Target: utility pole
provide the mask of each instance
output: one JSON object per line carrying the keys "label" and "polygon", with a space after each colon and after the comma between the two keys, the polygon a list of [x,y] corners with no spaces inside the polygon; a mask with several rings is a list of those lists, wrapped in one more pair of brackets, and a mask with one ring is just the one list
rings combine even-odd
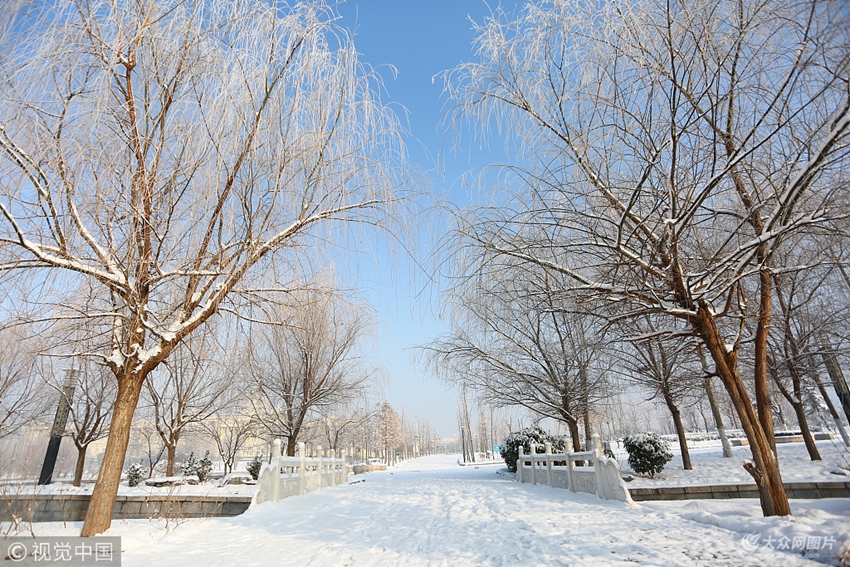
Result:
{"label": "utility pole", "polygon": [[72,369],[67,369],[65,383],[63,387],[54,420],[43,465],[37,485],[43,485],[50,484],[54,470],[63,434],[65,430],[70,409],[70,403],[75,387],[75,380],[78,370]]}

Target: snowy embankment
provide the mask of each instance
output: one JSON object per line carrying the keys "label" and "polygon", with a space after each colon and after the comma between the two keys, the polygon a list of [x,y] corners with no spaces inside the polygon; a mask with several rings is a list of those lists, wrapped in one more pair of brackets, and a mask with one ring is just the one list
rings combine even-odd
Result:
{"label": "snowy embankment", "polygon": [[[770,529],[833,538],[832,563],[837,564],[837,552],[850,531],[850,500],[831,500],[828,508],[794,502],[795,518],[761,520],[751,515],[753,503],[746,501],[708,503],[711,507],[695,509],[686,503],[629,507],[624,504],[553,488],[515,483],[492,467],[457,466],[456,456],[438,456],[407,462],[388,471],[357,477],[360,482],[254,507],[240,517],[185,521],[179,525],[142,521],[115,521],[107,535],[122,536],[124,567],[143,566],[316,566],[609,565],[818,565],[808,559],[753,544],[751,534]],[[71,535],[79,532],[80,524],[37,524],[36,535]],[[737,514],[743,518],[737,525],[731,518]]]}
{"label": "snowy embankment", "polygon": [[[723,458],[719,442],[716,446],[694,449],[690,451],[693,470],[684,470],[680,453],[675,450],[673,459],[665,467],[662,473],[653,479],[635,476],[629,487],[651,487],[649,488],[694,485],[709,485],[738,483],[749,484],[754,482],[752,478],[743,468],[743,464],[746,459],[753,459],[748,446],[733,447],[733,458]],[[817,447],[822,457],[822,461],[811,461],[803,443],[778,444],[777,449],[783,482],[799,482],[850,481],[850,452],[842,445],[840,440],[816,442]],[[617,454],[623,474],[633,474],[628,464],[626,454]]]}

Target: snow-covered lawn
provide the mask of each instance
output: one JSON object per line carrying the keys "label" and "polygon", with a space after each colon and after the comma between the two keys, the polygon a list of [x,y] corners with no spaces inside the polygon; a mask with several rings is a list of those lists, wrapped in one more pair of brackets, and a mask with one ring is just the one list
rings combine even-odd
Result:
{"label": "snow-covered lawn", "polygon": [[[693,470],[687,471],[683,469],[681,455],[678,451],[674,451],[674,457],[665,467],[663,472],[654,479],[649,479],[637,476],[628,486],[632,487],[648,487],[743,483],[751,484],[754,480],[743,468],[744,459],[753,459],[748,446],[733,447],[734,457],[724,459],[718,442],[714,447],[698,448],[690,451]],[[781,474],[784,482],[850,481],[850,452],[842,445],[840,440],[816,442],[822,461],[811,461],[803,443],[777,444]],[[631,474],[626,454],[618,455],[623,474]]]}
{"label": "snow-covered lawn", "polygon": [[[350,478],[366,481],[253,507],[240,517],[185,521],[179,525],[142,521],[115,522],[108,534],[123,537],[123,566],[208,566],[239,567],[275,565],[309,566],[616,565],[818,565],[795,554],[768,549],[762,543],[768,535],[816,536],[835,540],[831,550],[821,550],[823,560],[828,552],[836,565],[838,551],[850,532],[850,500],[794,502],[795,518],[761,520],[754,501],[652,503],[631,509],[618,502],[601,501],[594,496],[546,487],[515,483],[495,466],[457,466],[456,456],[438,456],[407,462],[388,471]],[[37,535],[77,535],[80,524],[36,524]]]}

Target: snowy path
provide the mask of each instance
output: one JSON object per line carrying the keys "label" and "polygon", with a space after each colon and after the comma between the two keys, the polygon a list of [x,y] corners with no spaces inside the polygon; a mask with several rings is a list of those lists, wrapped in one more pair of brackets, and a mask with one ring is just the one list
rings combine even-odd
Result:
{"label": "snowy path", "polygon": [[458,467],[451,458],[439,457],[406,463],[393,471],[365,475],[366,482],[338,487],[253,508],[240,517],[187,521],[166,531],[161,524],[139,521],[115,522],[108,534],[123,536],[123,566],[206,566],[239,567],[274,565],[315,566],[607,565],[819,565],[796,556],[761,548],[749,553],[741,544],[742,534],[686,520],[674,513],[647,507],[628,509],[623,503],[602,501],[591,495],[575,495],[563,490],[519,484],[496,473],[498,466]]}

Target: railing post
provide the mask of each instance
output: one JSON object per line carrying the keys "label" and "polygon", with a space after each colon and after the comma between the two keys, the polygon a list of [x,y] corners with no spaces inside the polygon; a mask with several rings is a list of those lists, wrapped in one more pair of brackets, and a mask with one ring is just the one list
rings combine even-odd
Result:
{"label": "railing post", "polygon": [[530,443],[531,464],[531,468],[532,484],[536,486],[536,462],[535,460],[537,452],[536,453],[537,443]]}
{"label": "railing post", "polygon": [[523,462],[523,456],[524,448],[520,445],[518,448],[517,471],[516,480],[518,482],[523,482],[523,474],[522,470]]}
{"label": "railing post", "polygon": [[602,499],[606,499],[605,486],[604,488],[602,465],[599,460],[602,455],[601,439],[598,434],[594,433],[592,436],[592,440],[594,456],[593,463],[595,473],[597,488],[597,496]]}
{"label": "railing post", "polygon": [[592,436],[593,450],[597,459],[603,455],[602,445],[601,444],[601,440],[598,434],[594,433]]}
{"label": "railing post", "polygon": [[323,478],[324,452],[322,446],[317,446],[318,461],[319,485],[318,489],[321,490],[323,486]]}
{"label": "railing post", "polygon": [[547,469],[547,484],[552,487],[552,471],[551,448],[551,442],[547,441],[545,444],[545,449]]}
{"label": "railing post", "polygon": [[336,485],[336,452],[333,448],[329,450],[330,460],[330,486]]}
{"label": "railing post", "polygon": [[347,453],[346,450],[342,450],[340,456],[341,463],[340,470],[340,475],[339,484],[345,484],[347,481],[347,464],[346,457]]}
{"label": "railing post", "polygon": [[304,442],[300,442],[298,445],[298,453],[300,458],[299,465],[299,494],[303,495],[306,489],[305,464],[305,459],[306,447]]}
{"label": "railing post", "polygon": [[272,446],[272,452],[271,465],[274,472],[273,478],[274,482],[272,493],[272,501],[279,501],[280,483],[280,468],[281,446],[281,439],[275,439]]}
{"label": "railing post", "polygon": [[572,441],[568,440],[566,443],[566,452],[567,458],[566,462],[567,470],[567,475],[568,487],[570,491],[575,492],[574,482],[573,477],[573,472],[574,462],[572,457],[573,449],[574,449]]}

